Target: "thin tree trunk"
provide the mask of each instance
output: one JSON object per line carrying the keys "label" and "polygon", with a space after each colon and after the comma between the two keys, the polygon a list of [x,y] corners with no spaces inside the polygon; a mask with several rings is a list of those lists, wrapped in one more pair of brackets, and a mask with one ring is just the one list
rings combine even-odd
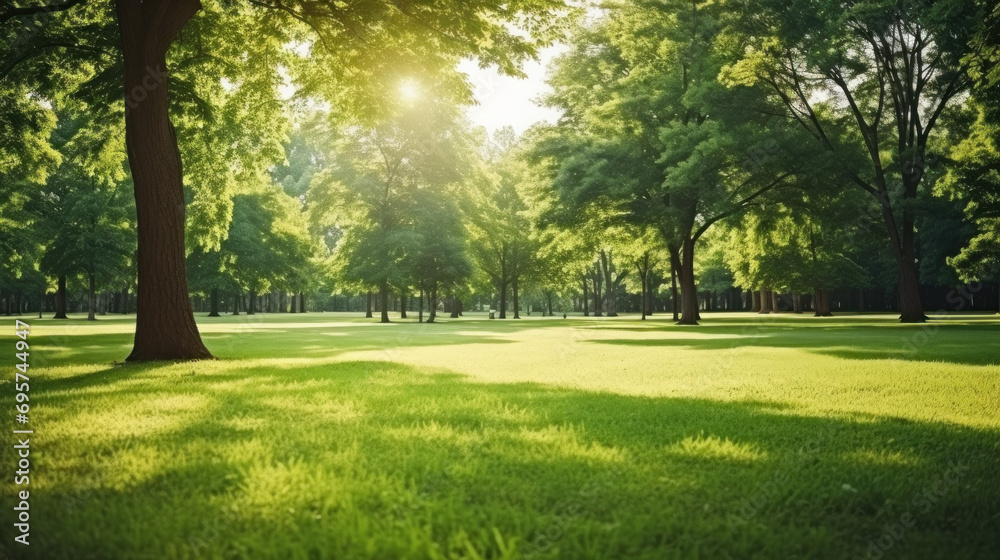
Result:
{"label": "thin tree trunk", "polygon": [[434,323],[437,315],[437,307],[438,303],[437,296],[437,283],[432,281],[429,291],[429,313],[427,323]]}
{"label": "thin tree trunk", "polygon": [[802,309],[801,300],[801,294],[797,293],[793,293],[793,312],[797,314],[803,313]]}
{"label": "thin tree trunk", "polygon": [[66,308],[66,286],[67,280],[66,275],[60,275],[58,279],[57,289],[55,302],[56,310],[53,318],[58,319],[67,319]]}
{"label": "thin tree trunk", "polygon": [[407,319],[407,299],[405,291],[400,292],[400,319]]}
{"label": "thin tree trunk", "polygon": [[512,283],[512,291],[514,315],[513,318],[516,319],[520,319],[519,312],[519,294],[518,277],[514,276]]}
{"label": "thin tree trunk", "polygon": [[461,303],[460,299],[456,297],[453,297],[452,305],[452,309],[450,314],[450,318],[458,318],[460,313]]}
{"label": "thin tree trunk", "polygon": [[299,313],[305,313],[307,312],[305,296],[304,295],[304,291],[300,291],[298,296],[299,298]]}
{"label": "thin tree trunk", "polygon": [[679,321],[678,289],[677,280],[677,260],[675,252],[671,251],[671,276],[672,292],[671,296],[672,310],[672,317],[674,321]]}
{"label": "thin tree trunk", "polygon": [[772,291],[771,294],[772,300],[772,304],[771,308],[773,312],[777,313],[779,311],[780,295],[777,291]]}
{"label": "thin tree trunk", "polygon": [[424,320],[423,318],[424,302],[424,290],[422,284],[421,285],[419,293],[418,312],[418,322],[423,324]]}
{"label": "thin tree trunk", "polygon": [[219,306],[218,287],[211,289],[210,296],[210,310],[209,317],[219,317]]}
{"label": "thin tree trunk", "polygon": [[95,312],[96,303],[95,288],[95,278],[94,274],[88,274],[88,316],[87,320],[92,321],[96,321]]}
{"label": "thin tree trunk", "polygon": [[499,319],[506,319],[506,307],[507,285],[502,285],[500,292]]}
{"label": "thin tree trunk", "polygon": [[388,312],[389,287],[387,281],[383,281],[380,287],[380,323],[390,323]]}
{"label": "thin tree trunk", "polygon": [[369,290],[367,294],[366,311],[365,318],[373,318],[372,304],[372,300],[373,296],[371,291]]}
{"label": "thin tree trunk", "polygon": [[251,290],[249,294],[248,305],[246,309],[246,315],[255,315],[257,310],[257,295],[255,290]]}
{"label": "thin tree trunk", "polygon": [[240,302],[243,296],[239,292],[235,292],[233,299],[233,316],[237,316],[240,315]]}
{"label": "thin tree trunk", "polygon": [[166,52],[180,30],[201,7],[199,0],[163,0],[159,2],[115,1],[118,25],[121,32],[124,63],[126,110],[126,144],[135,194],[138,240],[137,263],[138,280],[136,329],[133,349],[127,361],[207,359],[212,357],[200,338],[188,293],[185,269],[184,208],[183,175],[176,135],[168,115]]}
{"label": "thin tree trunk", "polygon": [[589,310],[588,280],[585,274],[582,281],[583,286],[583,296],[582,300],[583,314],[586,318],[590,315]]}

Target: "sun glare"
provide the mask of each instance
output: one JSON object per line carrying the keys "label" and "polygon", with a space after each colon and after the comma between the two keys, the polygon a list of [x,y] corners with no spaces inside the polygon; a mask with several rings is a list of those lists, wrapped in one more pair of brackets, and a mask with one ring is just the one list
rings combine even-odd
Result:
{"label": "sun glare", "polygon": [[414,101],[420,97],[420,89],[418,84],[413,80],[406,80],[399,85],[399,96],[405,101]]}

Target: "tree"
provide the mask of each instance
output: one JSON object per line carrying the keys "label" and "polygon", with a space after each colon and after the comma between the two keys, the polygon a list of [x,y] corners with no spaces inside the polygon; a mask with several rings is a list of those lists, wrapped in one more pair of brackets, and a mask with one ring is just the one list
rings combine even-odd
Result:
{"label": "tree", "polygon": [[785,107],[785,114],[800,124],[840,167],[844,184],[864,190],[878,201],[891,248],[897,262],[901,322],[923,322],[926,318],[920,297],[916,253],[914,200],[918,197],[931,160],[929,151],[943,113],[970,90],[968,47],[985,15],[984,4],[973,0],[941,0],[925,2],[895,1],[845,4],[841,2],[742,0],[733,2],[734,16],[729,21],[732,35],[739,38],[744,48],[744,59],[724,70],[725,81],[731,85],[766,84]]}
{"label": "tree", "polygon": [[[187,24],[202,7],[200,0],[159,0],[151,2],[116,0],[117,23],[120,30],[125,92],[129,106],[125,116],[129,162],[133,176],[138,222],[139,249],[138,256],[138,313],[135,343],[129,361],[210,358],[199,336],[188,297],[184,267],[184,179],[177,136],[170,119],[167,92],[169,86],[168,51]],[[429,72],[451,67],[460,56],[477,56],[484,64],[495,63],[510,74],[545,41],[547,21],[563,4],[554,0],[522,0],[515,2],[481,0],[444,6],[401,2],[330,3],[325,5],[302,1],[281,3],[255,2],[254,7],[269,24],[258,29],[267,40],[255,44],[283,47],[290,34],[308,38],[316,54],[313,78],[302,83],[336,83],[339,90],[327,93],[327,98],[342,106],[345,100],[381,99],[385,96],[354,96],[343,83],[373,86],[396,73],[384,71],[401,59],[419,62]],[[44,5],[36,8],[11,7],[0,14],[2,21],[49,11]],[[518,22],[535,33],[528,38],[507,27],[508,22]],[[354,75],[352,80],[329,80],[331,72]],[[83,0],[66,3],[66,9],[88,2]],[[32,57],[12,60],[15,67]],[[468,86],[460,80],[452,81],[466,91]],[[277,68],[273,66],[268,69],[273,77]]]}
{"label": "tree", "polygon": [[[760,118],[770,104],[759,90],[743,90],[734,95],[716,80],[728,53],[719,34],[722,4],[706,2],[617,2],[602,20],[577,34],[571,52],[560,60],[552,79],[554,90],[548,103],[566,111],[557,128],[541,139],[538,157],[548,161],[563,201],[576,208],[590,204],[641,227],[652,226],[661,232],[671,255],[671,266],[680,278],[682,306],[680,324],[697,324],[698,306],[694,261],[696,241],[715,223],[738,214],[787,178],[794,151],[787,125]],[[746,146],[762,146],[749,166]]]}

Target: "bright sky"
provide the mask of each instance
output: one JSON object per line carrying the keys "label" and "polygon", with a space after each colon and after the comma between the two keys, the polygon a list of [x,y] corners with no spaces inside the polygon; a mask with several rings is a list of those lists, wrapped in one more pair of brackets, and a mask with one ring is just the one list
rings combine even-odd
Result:
{"label": "bright sky", "polygon": [[500,75],[494,68],[480,69],[476,63],[470,60],[461,62],[459,70],[468,74],[473,85],[475,97],[479,104],[470,108],[467,114],[473,124],[485,127],[491,134],[498,129],[508,125],[512,126],[519,135],[535,123],[543,120],[555,123],[559,116],[559,111],[537,105],[534,100],[549,89],[545,83],[547,66],[551,60],[567,49],[562,45],[558,45],[542,50],[539,54],[539,61],[525,64],[523,68],[528,77],[524,80]]}

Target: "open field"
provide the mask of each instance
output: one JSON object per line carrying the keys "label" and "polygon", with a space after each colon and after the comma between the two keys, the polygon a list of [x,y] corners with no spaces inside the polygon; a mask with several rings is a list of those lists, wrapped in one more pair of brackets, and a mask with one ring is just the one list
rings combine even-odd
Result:
{"label": "open field", "polygon": [[[702,327],[677,328],[663,315],[641,323],[637,317],[489,321],[478,315],[431,325],[406,320],[384,325],[344,313],[199,318],[204,340],[220,361],[147,365],[111,365],[129,353],[134,318],[106,317],[97,323],[28,319],[31,329],[31,543],[16,558],[74,559],[249,558],[283,559],[414,558],[998,558],[1000,543],[1000,317],[952,313],[922,325],[901,325],[890,315],[848,315],[823,319],[794,315],[706,314]],[[5,475],[4,514],[10,519],[11,478]],[[9,329],[0,340],[14,354]]]}

